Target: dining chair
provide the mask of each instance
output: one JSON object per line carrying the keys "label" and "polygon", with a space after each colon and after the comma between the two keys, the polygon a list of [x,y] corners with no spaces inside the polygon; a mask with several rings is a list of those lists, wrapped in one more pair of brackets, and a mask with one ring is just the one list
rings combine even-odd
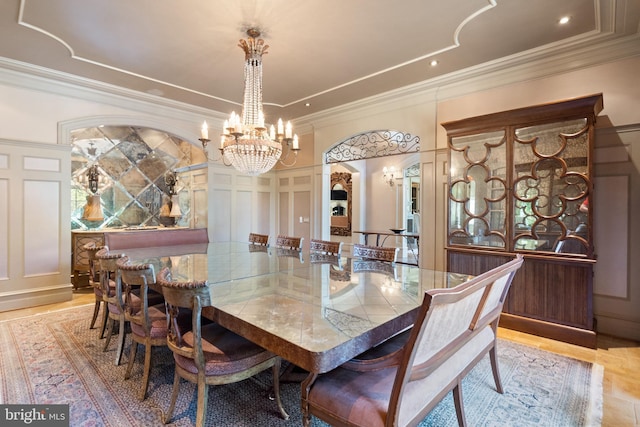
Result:
{"label": "dining chair", "polygon": [[332,255],[341,256],[343,242],[339,242],[329,241],[317,239],[310,239],[310,252],[316,252],[323,253],[328,255]]}
{"label": "dining chair", "polygon": [[[202,324],[202,307],[211,305],[210,291],[207,281],[173,282],[169,269],[163,267],[156,280],[162,287],[162,292],[165,298],[168,328],[167,345],[174,355],[175,369],[171,400],[167,411],[163,417],[163,422],[168,423],[172,418],[182,378],[197,385],[197,408],[195,425],[199,427],[205,424],[208,401],[208,386],[235,383],[249,378],[267,369],[272,367],[273,379],[273,393],[281,416],[286,420],[288,416],[281,403],[279,381],[281,361],[279,357],[216,323]],[[191,313],[191,328],[186,329],[180,325],[180,313],[185,310]]]}
{"label": "dining chair", "polygon": [[308,426],[313,415],[332,425],[373,427],[417,425],[452,390],[459,426],[466,425],[462,397],[462,380],[488,352],[497,393],[503,394],[496,353],[498,324],[503,305],[514,276],[523,263],[522,254],[515,259],[453,288],[430,289],[426,292],[413,327],[327,373],[310,375],[303,383],[301,389],[303,425]]}
{"label": "dining chair", "polygon": [[[107,309],[104,303],[100,279],[99,268],[98,270],[95,254],[105,246],[96,244],[95,240],[83,245],[83,249],[87,254],[89,270],[89,282],[93,289],[95,301],[94,305],[94,309],[90,325],[90,329],[94,328],[101,308],[103,305],[103,319],[101,325],[101,331],[100,338],[103,338],[106,325],[106,319]],[[111,281],[110,284],[115,290],[115,282]]]}
{"label": "dining chair", "polygon": [[[124,304],[122,298],[122,288],[116,275],[117,271],[117,261],[126,255],[122,253],[113,253],[105,246],[96,253],[96,259],[99,263],[100,269],[100,282],[103,296],[103,300],[106,305],[107,310],[106,323],[106,338],[103,351],[107,351],[117,323],[119,325],[118,334],[118,344],[116,352],[115,365],[120,364],[125,342],[125,323]],[[115,277],[115,287],[111,288],[109,284],[111,279]]]}
{"label": "dining chair", "polygon": [[383,261],[395,263],[397,259],[399,248],[390,247],[372,246],[365,245],[359,244],[353,244],[352,255],[355,258],[360,258]]}
{"label": "dining chair", "polygon": [[117,260],[118,275],[121,282],[125,311],[125,318],[129,323],[131,330],[131,343],[128,363],[124,378],[129,380],[136,357],[138,346],[144,345],[144,361],[142,382],[138,397],[141,401],[145,399],[148,387],[151,368],[152,354],[153,347],[167,347],[167,326],[164,301],[158,303],[158,298],[149,298],[149,293],[161,296],[150,289],[149,285],[155,283],[155,271],[152,264],[131,264],[126,256]]}
{"label": "dining chair", "polygon": [[304,238],[302,237],[294,237],[281,235],[277,235],[276,247],[284,249],[294,249],[301,250]]}
{"label": "dining chair", "polygon": [[254,233],[250,233],[249,236],[249,243],[256,245],[268,246],[268,244],[269,236],[267,235]]}

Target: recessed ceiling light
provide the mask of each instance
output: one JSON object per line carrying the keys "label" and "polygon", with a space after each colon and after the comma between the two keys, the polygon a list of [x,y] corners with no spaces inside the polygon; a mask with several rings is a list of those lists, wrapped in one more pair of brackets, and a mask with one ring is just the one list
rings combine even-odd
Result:
{"label": "recessed ceiling light", "polygon": [[308,107],[310,106],[310,103],[306,102],[308,103],[305,103],[305,106]]}
{"label": "recessed ceiling light", "polygon": [[563,24],[567,24],[570,20],[571,18],[569,16],[565,16],[559,19],[559,23],[563,25]]}
{"label": "recessed ceiling light", "polygon": [[430,64],[432,67],[438,65],[438,61],[436,60],[432,60],[430,63]]}

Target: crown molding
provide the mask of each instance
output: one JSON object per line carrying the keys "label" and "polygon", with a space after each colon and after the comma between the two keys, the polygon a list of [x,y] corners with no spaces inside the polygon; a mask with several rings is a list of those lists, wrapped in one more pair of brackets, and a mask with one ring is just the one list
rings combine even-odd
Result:
{"label": "crown molding", "polygon": [[568,44],[564,43],[560,46],[549,46],[524,52],[407,86],[302,117],[295,121],[300,124],[312,123],[319,127],[343,123],[365,114],[372,108],[387,110],[409,105],[431,101],[436,102],[506,85],[552,76],[638,56],[640,55],[640,33],[622,37],[607,33],[594,32],[586,37],[577,38]]}
{"label": "crown molding", "polygon": [[21,87],[29,89],[113,106],[147,114],[162,115],[170,118],[193,121],[195,117],[211,120],[211,118],[224,120],[225,115],[220,112],[142,92],[136,91],[110,84],[89,79],[6,58],[0,56],[0,82],[10,86]]}

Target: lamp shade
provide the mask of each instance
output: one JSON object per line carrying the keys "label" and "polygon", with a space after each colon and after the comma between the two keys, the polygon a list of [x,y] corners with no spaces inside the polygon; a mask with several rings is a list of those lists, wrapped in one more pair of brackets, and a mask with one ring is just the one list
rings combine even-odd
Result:
{"label": "lamp shade", "polygon": [[101,200],[99,194],[93,194],[86,197],[87,202],[84,208],[82,219],[89,221],[104,221],[104,216],[101,205]]}
{"label": "lamp shade", "polygon": [[177,195],[172,195],[171,200],[172,204],[171,209],[169,216],[172,217],[176,218],[177,217],[181,217],[182,215],[179,204],[179,200]]}

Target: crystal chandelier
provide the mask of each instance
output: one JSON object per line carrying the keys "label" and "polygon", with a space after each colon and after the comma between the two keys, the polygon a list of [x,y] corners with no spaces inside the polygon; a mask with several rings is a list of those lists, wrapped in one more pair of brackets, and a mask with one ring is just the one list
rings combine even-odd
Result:
{"label": "crystal chandelier", "polygon": [[[262,55],[267,53],[268,47],[260,37],[260,31],[254,27],[247,30],[248,40],[239,40],[239,45],[245,53],[244,80],[244,95],[242,117],[232,112],[230,118],[224,122],[223,133],[221,137],[220,150],[224,164],[233,166],[241,173],[252,176],[260,175],[272,169],[278,161],[287,166],[295,165],[299,148],[298,136],[293,134],[291,123],[283,125],[283,121],[279,119],[276,126],[272,125],[268,129],[265,123],[262,102]],[[205,150],[209,141],[208,136],[208,128],[205,121],[202,128],[202,134],[200,140]],[[294,154],[293,162],[285,163],[292,150]],[[285,153],[283,158],[283,149]]]}

